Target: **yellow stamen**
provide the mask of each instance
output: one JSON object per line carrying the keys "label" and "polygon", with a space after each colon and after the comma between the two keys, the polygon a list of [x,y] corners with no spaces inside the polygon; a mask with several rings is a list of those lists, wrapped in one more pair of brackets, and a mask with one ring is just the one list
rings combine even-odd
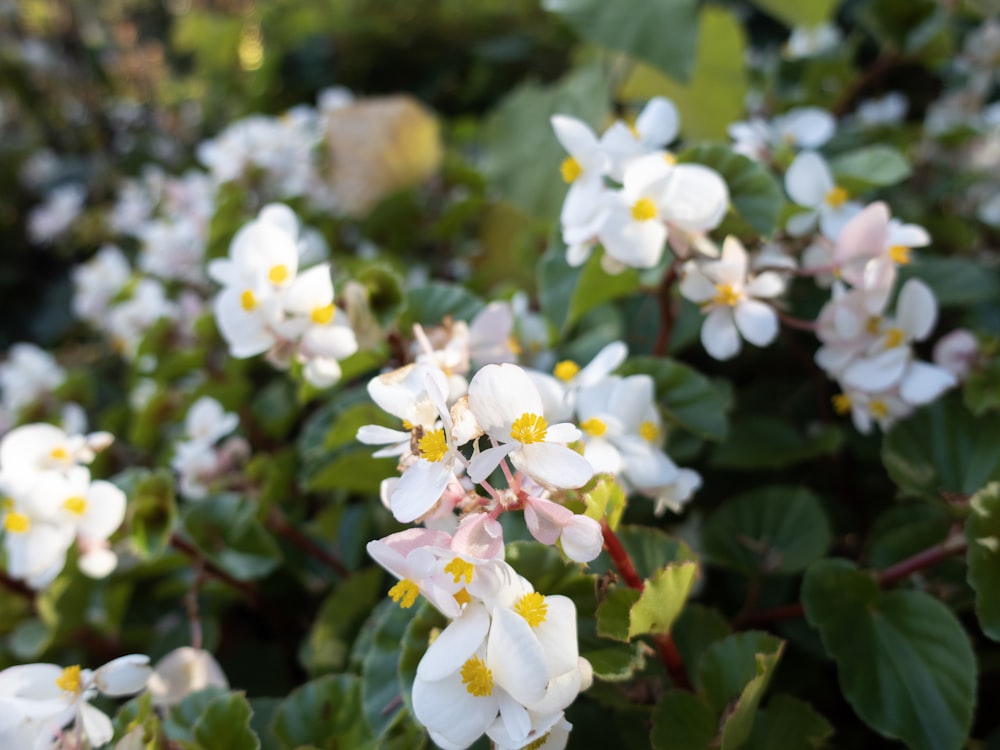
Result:
{"label": "yellow stamen", "polygon": [[458,584],[463,577],[466,583],[471,583],[474,570],[474,565],[460,558],[456,557],[444,568],[444,571],[453,575],[454,582]]}
{"label": "yellow stamen", "polygon": [[268,275],[270,281],[275,284],[280,284],[287,280],[289,275],[288,268],[283,264],[279,264],[270,268]]}
{"label": "yellow stamen", "polygon": [[826,203],[832,208],[838,208],[848,200],[849,196],[848,192],[843,188],[839,186],[835,186],[826,194],[825,199]]}
{"label": "yellow stamen", "polygon": [[66,692],[75,693],[79,691],[81,684],[81,667],[77,664],[63,669],[60,675],[55,681],[57,687]]}
{"label": "yellow stamen", "polygon": [[448,452],[448,448],[444,431],[443,429],[438,429],[424,434],[419,441],[418,445],[421,457],[431,462],[440,462]]}
{"label": "yellow stamen", "polygon": [[672,152],[668,151],[664,153],[664,159],[666,163],[672,166],[677,164],[677,158]]}
{"label": "yellow stamen", "polygon": [[892,245],[888,251],[888,255],[893,262],[900,265],[905,265],[911,263],[911,248],[900,245]]}
{"label": "yellow stamen", "polygon": [[452,596],[460,606],[467,604],[471,601],[471,597],[469,593],[466,588],[461,589]]}
{"label": "yellow stamen", "polygon": [[514,611],[525,619],[531,627],[536,627],[545,622],[547,611],[547,604],[544,596],[536,592],[532,592],[523,596],[514,607]]}
{"label": "yellow stamen", "polygon": [[460,671],[462,681],[469,693],[477,697],[492,696],[493,684],[492,672],[486,666],[484,661],[475,655],[465,662]]}
{"label": "yellow stamen", "polygon": [[572,183],[578,179],[583,172],[583,168],[575,158],[571,157],[567,157],[561,162],[560,171],[563,180],[567,183]]}
{"label": "yellow stamen", "polygon": [[639,435],[645,440],[649,442],[655,442],[660,436],[660,429],[654,422],[648,421],[643,421],[639,427]]}
{"label": "yellow stamen", "polygon": [[332,320],[335,313],[335,307],[332,303],[328,305],[313,308],[310,315],[311,321],[319,325],[328,325]]}
{"label": "yellow stamen", "polygon": [[67,461],[69,458],[69,454],[65,447],[58,446],[50,450],[49,455],[52,460],[59,461]]}
{"label": "yellow stamen", "polygon": [[513,336],[509,336],[507,343],[508,347],[512,354],[519,356],[523,351],[519,341]]}
{"label": "yellow stamen", "polygon": [[865,321],[865,328],[866,332],[872,335],[877,335],[879,331],[881,323],[881,317],[872,315]]}
{"label": "yellow stamen", "polygon": [[580,368],[578,364],[571,360],[563,360],[556,364],[553,371],[554,376],[558,379],[568,383],[579,372]]}
{"label": "yellow stamen", "polygon": [[14,502],[13,498],[9,497],[3,497],[0,501],[0,511],[11,511],[14,507]]}
{"label": "yellow stamen", "polygon": [[634,123],[628,123],[627,126],[629,131],[634,138],[639,139],[641,138],[641,135]]}
{"label": "yellow stamen", "polygon": [[549,733],[546,734],[524,746],[523,746],[521,750],[538,750],[543,747],[549,737]]}
{"label": "yellow stamen", "polygon": [[22,534],[27,532],[31,526],[30,518],[25,514],[17,512],[9,512],[4,519],[4,527],[8,532],[16,534]]}
{"label": "yellow stamen", "polygon": [[411,431],[414,429],[414,424],[408,420],[403,419],[402,422],[402,426],[404,430]]}
{"label": "yellow stamen", "polygon": [[63,502],[62,507],[75,515],[82,516],[87,507],[87,500],[82,496],[77,495],[68,498]]}
{"label": "yellow stamen", "polygon": [[249,312],[253,311],[258,305],[257,299],[252,291],[248,289],[243,291],[240,298],[241,307],[246,311]]}
{"label": "yellow stamen", "polygon": [[596,437],[603,435],[607,431],[607,426],[602,420],[592,417],[581,423],[580,428],[589,435]]}
{"label": "yellow stamen", "polygon": [[631,214],[634,220],[642,222],[655,218],[657,214],[656,207],[653,201],[648,198],[641,198],[632,205]]}
{"label": "yellow stamen", "polygon": [[886,348],[894,348],[902,344],[905,338],[905,334],[899,327],[892,327],[887,330],[885,334],[885,344]]}
{"label": "yellow stamen", "polygon": [[512,439],[523,444],[530,444],[543,441],[546,435],[548,426],[544,417],[529,413],[525,413],[513,422],[510,435]]}
{"label": "yellow stamen", "polygon": [[845,415],[850,412],[852,404],[851,398],[847,394],[841,393],[833,396],[831,400],[834,411],[840,415]]}
{"label": "yellow stamen", "polygon": [[388,593],[394,602],[399,603],[401,608],[406,609],[412,607],[416,600],[419,593],[419,589],[416,583],[408,579],[403,579],[391,588]]}
{"label": "yellow stamen", "polygon": [[720,283],[716,285],[716,294],[712,301],[721,306],[734,306],[740,301],[740,294],[729,284]]}
{"label": "yellow stamen", "polygon": [[873,399],[869,404],[869,410],[872,415],[878,419],[883,419],[887,417],[889,412],[889,408],[885,402],[879,399]]}

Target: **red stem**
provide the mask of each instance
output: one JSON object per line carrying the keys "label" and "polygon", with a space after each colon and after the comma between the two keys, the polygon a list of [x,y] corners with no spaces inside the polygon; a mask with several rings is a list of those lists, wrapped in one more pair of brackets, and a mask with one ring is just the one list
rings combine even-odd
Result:
{"label": "red stem", "polygon": [[654,356],[665,356],[668,350],[674,327],[674,302],[671,296],[671,290],[678,277],[678,265],[675,260],[670,266],[657,291],[658,300],[660,308],[660,325],[653,351]]}
{"label": "red stem", "polygon": [[[638,573],[628,553],[615,533],[603,519],[601,523],[604,547],[623,580],[629,588],[640,591],[644,589],[644,581]],[[679,688],[690,691],[692,689],[683,660],[670,634],[664,633],[653,637],[658,654],[674,684]]]}

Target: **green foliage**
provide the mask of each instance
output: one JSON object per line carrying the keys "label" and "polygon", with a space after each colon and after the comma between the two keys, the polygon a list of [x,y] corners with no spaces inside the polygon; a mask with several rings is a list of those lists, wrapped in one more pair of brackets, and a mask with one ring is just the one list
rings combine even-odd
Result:
{"label": "green foliage", "polygon": [[1000,278],[995,270],[969,260],[951,257],[918,257],[914,262],[900,270],[900,278],[901,284],[911,278],[918,278],[930,287],[941,306],[966,306],[995,300],[1000,293]]}
{"label": "green foliage", "polygon": [[966,537],[968,541],[968,581],[976,593],[976,612],[983,632],[995,641],[1000,641],[1000,553],[1000,483],[993,482],[978,492],[970,500],[971,513],[966,524]]}
{"label": "green foliage", "polygon": [[855,194],[859,193],[869,188],[893,185],[901,182],[910,176],[911,169],[907,160],[900,152],[891,147],[883,145],[874,145],[839,155],[830,161],[830,168],[838,185]]}
{"label": "green foliage", "polygon": [[606,3],[595,0],[548,0],[544,6],[562,17],[585,39],[629,55],[653,65],[674,78],[685,81],[691,77],[698,20],[695,1],[691,0],[623,0],[613,3]]}
{"label": "green foliage", "polygon": [[448,317],[457,320],[470,321],[482,308],[484,302],[461,286],[442,282],[431,282],[411,290],[407,296],[408,304],[402,327],[408,322],[426,325],[438,325]]}
{"label": "green foliage", "polygon": [[888,738],[902,739],[911,748],[962,748],[969,734],[975,701],[976,661],[965,632],[951,611],[938,600],[920,591],[880,591],[874,580],[844,560],[823,560],[812,565],[806,573],[802,594],[807,621],[819,631],[828,654],[836,661],[841,689],[856,712],[868,725]]}
{"label": "green foliage", "polygon": [[606,519],[608,524],[612,530],[617,529],[626,506],[626,500],[625,493],[621,486],[611,478],[603,478],[598,480],[596,486],[584,495],[585,515],[598,521]]}
{"label": "green foliage", "polygon": [[804,436],[785,420],[763,415],[750,415],[733,421],[730,432],[724,443],[713,450],[711,462],[715,467],[757,470],[780,468],[837,452],[841,447],[843,435],[838,426],[826,425],[814,430],[808,436]]}
{"label": "green foliage", "polygon": [[309,682],[293,691],[280,705],[275,712],[273,730],[282,750],[295,750],[305,745],[319,750],[333,750],[344,747],[363,749],[375,747],[374,738],[362,712],[361,679],[354,675],[338,674],[325,676]]}
{"label": "green foliage", "polygon": [[669,632],[674,621],[682,609],[693,584],[698,568],[695,563],[687,562],[668,566],[660,570],[644,582],[644,587],[638,601],[630,608],[628,638],[648,633],[653,634]]}
{"label": "green foliage", "polygon": [[789,695],[781,694],[771,697],[766,707],[759,710],[754,721],[753,729],[747,743],[742,746],[750,750],[767,750],[780,747],[786,750],[811,750],[824,747],[833,730],[829,723],[807,703]]}
{"label": "green foliage", "polygon": [[799,572],[824,556],[831,543],[831,529],[819,499],[808,490],[789,486],[769,486],[732,498],[709,516],[704,525],[702,542],[706,558],[710,562],[735,569],[750,576]]}
{"label": "green foliage", "polygon": [[805,3],[794,0],[752,0],[753,4],[763,11],[791,27],[812,27],[829,20],[842,0],[815,0],[811,2]]}
{"label": "green foliage", "polygon": [[207,498],[186,508],[182,515],[183,527],[194,543],[207,558],[238,580],[248,580],[265,577],[281,563],[281,553],[275,540],[257,519],[255,504],[244,497],[233,493],[224,493]]}
{"label": "green foliage", "polygon": [[929,499],[939,499],[946,493],[971,494],[993,479],[1000,479],[1000,422],[994,419],[973,417],[963,406],[959,398],[952,394],[920,410],[912,417],[894,426],[885,437],[882,450],[882,460],[890,476],[903,493]]}
{"label": "green foliage", "polygon": [[312,676],[343,670],[346,666],[351,646],[362,624],[381,596],[379,585],[383,577],[381,568],[371,568],[358,572],[340,582],[324,601],[313,622],[311,629],[300,653],[300,660]]}
{"label": "green foliage", "polygon": [[126,471],[114,478],[115,484],[124,491],[128,499],[128,517],[132,541],[137,552],[146,559],[155,559],[165,551],[176,524],[177,510],[173,477],[166,469],[152,471],[134,468]]}

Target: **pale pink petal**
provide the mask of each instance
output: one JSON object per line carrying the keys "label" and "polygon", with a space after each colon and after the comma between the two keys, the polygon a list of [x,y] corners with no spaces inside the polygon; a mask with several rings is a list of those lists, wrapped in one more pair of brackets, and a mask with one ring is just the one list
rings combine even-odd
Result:
{"label": "pale pink petal", "polygon": [[795,203],[812,208],[819,207],[835,184],[826,162],[820,154],[810,151],[804,151],[798,155],[789,167],[785,175],[785,187],[788,194]]}
{"label": "pale pink petal", "polygon": [[946,390],[957,385],[957,379],[954,374],[943,368],[923,362],[914,361],[910,365],[900,384],[900,396],[907,403],[914,406],[919,406],[929,403],[937,398]]}
{"label": "pale pink petal", "polygon": [[744,299],[737,303],[734,310],[735,323],[741,335],[748,341],[758,346],[767,346],[777,337],[779,329],[778,318],[775,309],[765,303],[750,299]]}
{"label": "pale pink petal", "polygon": [[896,308],[897,320],[901,329],[907,334],[909,339],[919,341],[927,337],[933,329],[937,319],[937,302],[933,293],[927,285],[918,279],[910,279],[901,287]]}
{"label": "pale pink petal", "polygon": [[571,489],[581,487],[591,479],[594,473],[589,463],[583,456],[569,448],[552,443],[541,442],[525,445],[518,451],[511,454],[511,460],[515,467],[523,471],[542,485],[562,489]]}

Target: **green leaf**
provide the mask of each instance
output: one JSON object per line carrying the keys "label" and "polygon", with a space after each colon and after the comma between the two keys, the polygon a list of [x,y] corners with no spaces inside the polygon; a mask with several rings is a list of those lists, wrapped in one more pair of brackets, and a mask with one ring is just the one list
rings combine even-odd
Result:
{"label": "green leaf", "polygon": [[609,526],[613,531],[617,529],[626,506],[626,498],[625,493],[620,484],[609,477],[599,479],[597,484],[591,491],[584,494],[583,499],[586,508],[585,515],[599,522],[606,518]]}
{"label": "green leaf", "polygon": [[335,589],[323,602],[300,652],[300,660],[312,676],[345,669],[353,638],[369,613],[382,596],[380,586],[383,576],[381,568],[372,567],[356,573],[338,583]]}
{"label": "green leaf", "polygon": [[747,684],[726,716],[722,732],[721,750],[733,750],[743,745],[750,735],[756,720],[757,710],[783,651],[784,644],[780,643],[773,652],[761,653],[756,654],[756,674]]}
{"label": "green leaf", "polygon": [[953,393],[920,410],[909,418],[893,426],[884,438],[882,449],[882,460],[890,476],[903,493],[938,501],[943,493],[972,494],[992,480],[1000,479],[1000,421],[990,417],[975,418],[964,407],[959,396]]}
{"label": "green leaf", "polygon": [[607,72],[597,65],[577,69],[554,85],[546,87],[533,83],[522,85],[506,96],[489,116],[484,126],[486,151],[483,168],[493,187],[510,202],[534,218],[549,221],[557,218],[567,189],[561,178],[559,168],[565,154],[551,129],[549,118],[556,113],[578,117],[592,126],[600,125],[605,119],[609,110]]}
{"label": "green leaf", "polygon": [[893,185],[903,181],[911,175],[911,169],[905,156],[892,147],[884,145],[874,145],[855,150],[831,159],[830,168],[838,185],[844,188],[853,194],[857,194],[869,188]]}
{"label": "green leaf", "polygon": [[484,307],[483,301],[460,285],[437,281],[433,281],[409,291],[408,305],[400,327],[407,328],[415,322],[425,326],[439,326],[449,315],[452,319],[469,321]]}
{"label": "green leaf", "polygon": [[653,713],[653,726],[650,736],[650,743],[654,750],[707,750],[716,746],[714,742],[718,732],[718,719],[716,713],[701,697],[685,691],[675,690],[665,693],[657,704]]}
{"label": "green leaf", "polygon": [[761,415],[749,415],[733,422],[730,433],[725,442],[714,450],[711,457],[711,463],[714,467],[751,470],[760,470],[780,468],[821,456],[835,453],[840,449],[843,439],[843,432],[834,425],[816,426],[810,435],[803,435],[785,420]]}
{"label": "green leaf", "polygon": [[969,544],[967,556],[968,562],[968,581],[976,593],[976,613],[984,633],[994,640],[1000,641],[1000,483],[993,482],[975,494],[970,501],[971,512],[966,525],[966,537]]}
{"label": "green leaf", "polygon": [[408,625],[400,644],[400,657],[398,673],[403,701],[408,710],[412,713],[412,690],[418,665],[429,645],[431,634],[436,630],[440,630],[447,626],[447,619],[428,602],[422,601]]}
{"label": "green leaf", "polygon": [[[696,675],[696,686],[705,696],[710,706],[720,713],[730,707],[731,702],[743,695],[747,687],[765,672],[772,669],[781,653],[784,644],[780,639],[762,632],[749,631],[730,635],[710,645],[701,656]],[[766,657],[767,670],[761,671],[761,657]]]}
{"label": "green leaf", "polygon": [[696,32],[698,20],[695,0],[616,0],[610,3],[599,0],[544,0],[543,6],[566,20],[584,39],[627,54],[655,66],[675,79],[686,81],[691,77],[694,60]]}
{"label": "green leaf", "polygon": [[589,660],[595,678],[605,682],[622,682],[630,679],[645,666],[644,646],[640,641],[633,644],[618,643],[605,645],[599,648],[585,649],[581,643],[581,656]]}
{"label": "green leaf", "polygon": [[808,568],[801,595],[808,622],[819,630],[824,646],[836,662],[841,690],[859,716],[871,727],[888,738],[899,739],[917,750],[961,748],[969,734],[976,695],[976,660],[965,630],[949,609],[934,597],[919,591],[880,591],[875,581],[845,560],[822,560]]}
{"label": "green leaf", "polygon": [[657,397],[663,405],[669,418],[699,436],[718,441],[725,439],[728,427],[727,413],[732,406],[732,395],[727,386],[713,383],[693,369],[674,360],[654,357],[633,357],[620,368],[621,375],[644,373],[652,376],[656,384]]}
{"label": "green leaf", "polygon": [[819,499],[805,488],[775,485],[758,489],[728,500],[710,515],[704,525],[702,542],[706,560],[752,576],[775,573],[791,573],[803,570],[814,561],[823,557],[831,542],[830,526]]}
{"label": "green leaf", "polygon": [[628,634],[630,638],[649,633],[657,634],[668,632],[676,618],[683,608],[697,572],[697,563],[686,562],[667,566],[645,581],[645,585],[638,600],[631,608]]}
{"label": "green leaf", "polygon": [[[674,101],[681,115],[681,131],[688,141],[708,140],[727,141],[727,125],[744,117],[744,102],[747,91],[747,77],[744,59],[746,40],[742,23],[729,11],[708,5],[701,11],[700,26],[696,37],[693,29],[685,29],[684,33],[689,35],[687,45],[697,38],[697,48],[693,71],[688,84],[680,83],[662,74],[657,68],[646,65],[636,65],[619,92],[619,98],[629,102],[643,102],[656,95],[664,96]],[[662,29],[652,29],[659,37],[662,45]],[[617,7],[617,2],[604,5]],[[673,0],[658,0],[669,4]]]}
{"label": "green leaf", "polygon": [[639,289],[639,273],[634,269],[627,269],[618,274],[610,275],[602,269],[600,253],[592,253],[590,259],[578,270],[578,279],[571,300],[564,327],[571,326],[582,318],[589,311],[609,301],[632,294]]}
{"label": "green leaf", "polygon": [[364,720],[361,702],[361,680],[355,675],[339,674],[325,676],[297,688],[282,702],[275,714],[273,730],[283,750],[295,750],[304,745],[312,746],[321,750],[337,750],[341,748],[374,748],[374,740],[371,729]]}
{"label": "green leaf", "polygon": [[211,687],[192,693],[170,708],[163,721],[163,729],[168,739],[177,742],[195,742],[194,729],[198,722],[215,700],[223,700],[229,695],[228,691],[220,687]]}
{"label": "green leaf", "polygon": [[133,467],[111,479],[127,495],[127,522],[134,548],[143,559],[154,559],[160,556],[167,546],[176,523],[177,509],[173,475],[166,468],[153,471]]}
{"label": "green leaf", "polygon": [[712,644],[730,635],[732,631],[728,622],[719,611],[697,603],[689,602],[684,608],[671,629],[671,636],[684,663],[688,665],[697,665],[706,649]]}
{"label": "green leaf", "polygon": [[187,507],[182,518],[184,527],[190,537],[207,558],[239,580],[249,580],[264,577],[276,568],[281,560],[280,550],[276,542],[255,517],[256,504],[242,496],[232,493],[224,493],[209,497]]}
{"label": "green leaf", "polygon": [[414,613],[412,609],[404,609],[394,604],[386,608],[377,622],[372,637],[371,648],[362,664],[362,706],[366,719],[377,735],[383,735],[402,718],[401,714],[405,712],[398,671],[401,654],[399,646]]}
{"label": "green leaf", "polygon": [[750,0],[753,4],[763,11],[790,27],[813,27],[829,20],[835,10],[843,0],[811,0],[804,2],[797,0]]}
{"label": "green leaf", "polygon": [[1000,411],[1000,358],[995,357],[982,369],[970,373],[966,381],[963,394],[965,404],[974,415],[981,416],[990,411]]}
{"label": "green leaf", "polygon": [[995,302],[1000,295],[1000,279],[995,270],[975,261],[959,258],[927,257],[917,257],[914,262],[900,268],[899,284],[911,278],[918,278],[926,283],[934,293],[939,305],[944,306],[967,306],[987,302]]}
{"label": "green leaf", "polygon": [[596,613],[598,634],[604,637],[623,642],[630,641],[631,609],[640,597],[640,591],[624,586],[618,586],[611,589],[598,607]]}
{"label": "green leaf", "polygon": [[245,696],[239,693],[229,693],[217,697],[209,704],[193,727],[193,735],[200,748],[207,750],[259,750],[260,740],[250,726],[252,710]]}
{"label": "green leaf", "polygon": [[766,707],[758,711],[750,737],[742,747],[746,750],[770,750],[777,748],[784,750],[813,750],[825,746],[825,741],[832,735],[833,730],[829,723],[807,703],[792,696],[781,694],[771,698]]}
{"label": "green leaf", "polygon": [[[661,530],[645,526],[631,525],[621,525],[616,533],[641,578],[648,578],[659,570],[673,563],[684,562],[697,562],[697,556],[685,542],[678,538],[669,536]],[[604,573],[611,569],[611,564],[606,555],[602,555],[590,563],[590,569],[597,573]]]}
{"label": "green leaf", "polygon": [[769,235],[775,230],[784,201],[783,189],[773,174],[760,163],[721,145],[701,145],[678,154],[678,161],[702,164],[716,170],[725,180],[729,190],[732,207],[739,217],[761,234]]}
{"label": "green leaf", "polygon": [[886,568],[943,541],[948,535],[955,516],[942,506],[921,501],[911,501],[892,506],[879,515],[872,524],[869,536],[869,549],[866,562],[868,566],[874,569]]}

